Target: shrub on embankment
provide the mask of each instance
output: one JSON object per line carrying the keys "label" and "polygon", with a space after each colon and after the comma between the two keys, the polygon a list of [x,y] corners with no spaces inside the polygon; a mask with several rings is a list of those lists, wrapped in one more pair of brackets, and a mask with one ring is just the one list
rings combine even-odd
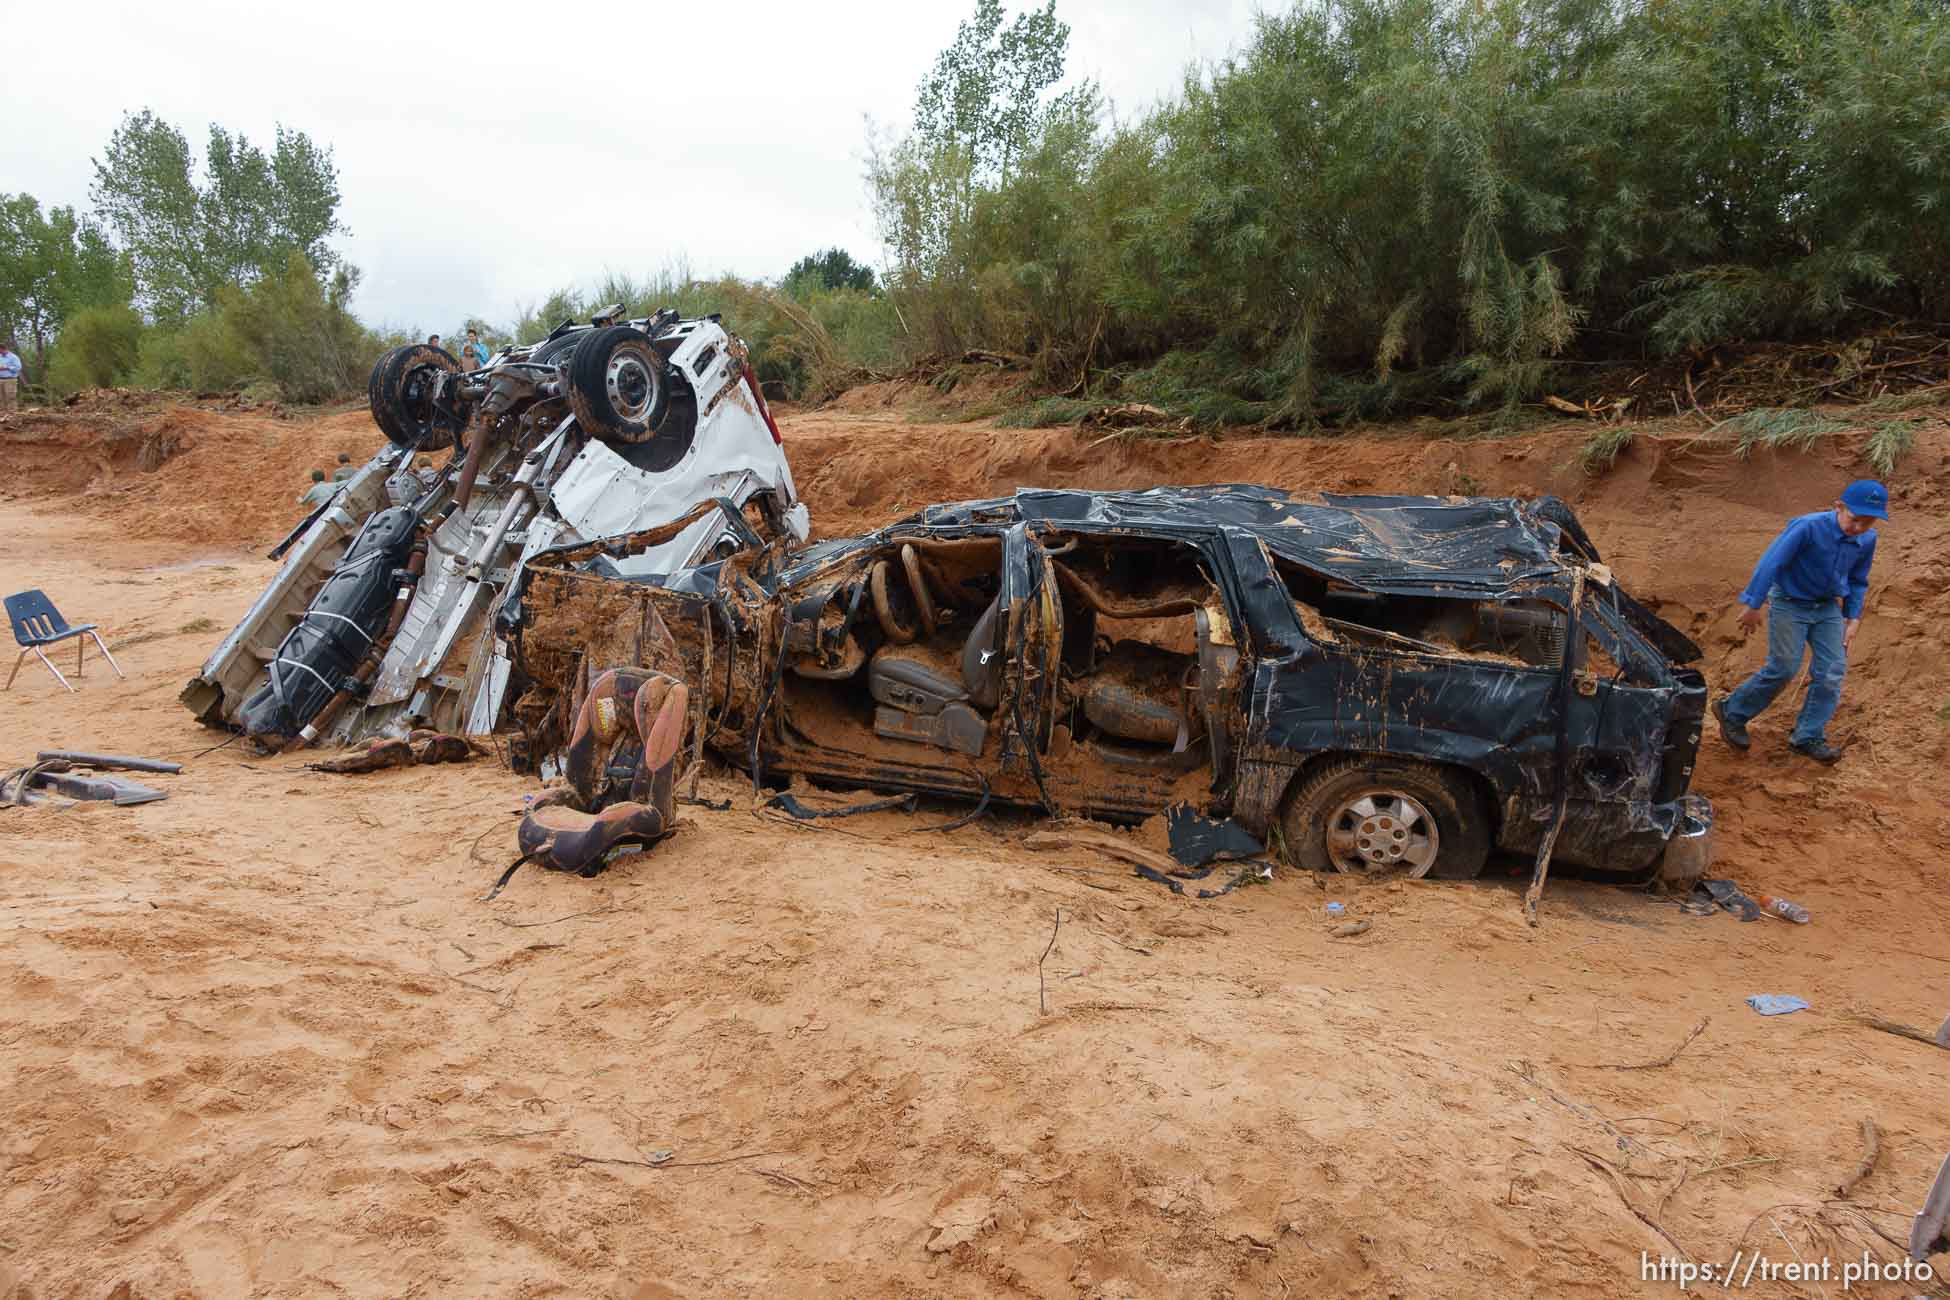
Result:
{"label": "shrub on embankment", "polygon": [[1728,341],[1833,335],[1892,319],[1950,322],[1950,9],[1920,0],[1317,0],[1262,15],[1250,41],[1231,58],[1188,74],[1181,93],[1133,121],[1111,120],[1092,85],[1055,94],[1068,29],[1033,9],[1008,29],[985,0],[921,88],[914,131],[873,158],[870,174],[892,263],[884,276],[910,355],[986,349],[1030,358],[1039,388],[1144,400],[1205,420],[1299,425],[1351,417],[1521,401],[1563,381],[1563,362],[1626,361]]}

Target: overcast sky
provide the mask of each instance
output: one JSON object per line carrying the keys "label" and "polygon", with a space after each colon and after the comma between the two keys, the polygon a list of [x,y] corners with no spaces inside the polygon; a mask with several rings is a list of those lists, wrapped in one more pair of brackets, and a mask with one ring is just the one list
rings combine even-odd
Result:
{"label": "overcast sky", "polygon": [[[862,178],[869,118],[883,130],[906,128],[916,85],[973,7],[973,0],[832,4],[663,0],[591,4],[273,4],[204,0],[142,5],[71,0],[11,7],[0,56],[0,190],[86,208],[92,165],[124,111],[149,107],[183,131],[200,154],[212,120],[269,147],[279,121],[333,147],[342,185],[343,252],[366,273],[356,308],[369,323],[446,332],[470,313],[501,323],[562,284],[587,284],[609,270],[641,274],[683,259],[694,273],[776,277],[802,254],[836,244],[877,263],[880,252]],[[1225,57],[1249,37],[1255,5],[1247,0],[1058,0],[1058,16],[1071,25],[1069,76],[1096,78],[1125,117],[1176,91],[1188,64]]]}

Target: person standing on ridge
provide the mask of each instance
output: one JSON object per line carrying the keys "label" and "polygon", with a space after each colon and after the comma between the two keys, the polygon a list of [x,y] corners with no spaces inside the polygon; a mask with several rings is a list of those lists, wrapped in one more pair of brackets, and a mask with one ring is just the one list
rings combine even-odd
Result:
{"label": "person standing on ridge", "polygon": [[1789,748],[1820,763],[1834,764],[1842,753],[1825,739],[1825,730],[1839,703],[1849,649],[1860,626],[1876,544],[1875,522],[1888,519],[1888,491],[1881,482],[1865,479],[1848,484],[1831,509],[1796,517],[1766,550],[1741,596],[1740,626],[1749,632],[1760,625],[1763,605],[1772,605],[1768,620],[1768,657],[1763,667],[1712,707],[1725,741],[1743,751],[1752,743],[1746,724],[1770,705],[1798,673],[1805,652],[1811,652],[1810,685],[1789,741]]}
{"label": "person standing on ridge", "polygon": [[22,371],[22,361],[10,342],[0,341],[0,415],[12,414],[17,410],[17,394],[19,378]]}

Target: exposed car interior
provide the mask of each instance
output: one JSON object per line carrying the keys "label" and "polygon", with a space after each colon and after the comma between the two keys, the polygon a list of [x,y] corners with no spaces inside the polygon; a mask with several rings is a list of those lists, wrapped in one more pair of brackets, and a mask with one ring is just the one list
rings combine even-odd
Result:
{"label": "exposed car interior", "polygon": [[1221,596],[1193,546],[1182,542],[1122,535],[1058,534],[1044,540],[1059,591],[1063,633],[1055,749],[1067,738],[1113,764],[1188,768],[1207,763],[1224,743],[1225,721],[1220,696],[1236,677],[1239,658]]}
{"label": "exposed car interior", "polygon": [[[784,697],[788,722],[810,743],[847,746],[831,724],[857,725],[879,737],[967,755],[981,754],[994,726],[1008,665],[1007,612],[1001,599],[1002,540],[994,537],[891,543],[856,569],[796,595]],[[1210,760],[1221,693],[1236,676],[1238,655],[1220,596],[1193,547],[1181,543],[1126,536],[1055,534],[1041,540],[1055,591],[1056,721],[1049,743],[1058,753],[1084,745],[1111,762],[1189,768]]]}
{"label": "exposed car interior", "polygon": [[1342,584],[1276,557],[1275,562],[1304,629],[1317,642],[1435,655],[1494,657],[1525,666],[1556,667],[1563,663],[1568,618],[1564,610],[1541,600],[1502,602],[1373,593]]}
{"label": "exposed car interior", "polygon": [[[804,651],[792,659],[784,694],[789,725],[796,713],[838,707],[842,726],[849,720],[883,739],[914,742],[968,755],[982,752],[1003,687],[1005,614],[1000,600],[1002,543],[999,536],[905,542],[883,548],[859,571],[807,591],[794,602],[795,625],[788,647]],[[811,733],[800,726],[807,739],[829,747],[845,737]]]}

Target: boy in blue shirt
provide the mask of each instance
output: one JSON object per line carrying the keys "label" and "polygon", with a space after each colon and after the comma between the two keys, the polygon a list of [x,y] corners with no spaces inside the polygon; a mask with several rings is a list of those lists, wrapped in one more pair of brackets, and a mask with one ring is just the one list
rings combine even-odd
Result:
{"label": "boy in blue shirt", "polygon": [[1847,652],[1860,625],[1876,543],[1875,523],[1887,519],[1887,487],[1872,479],[1850,483],[1830,510],[1796,517],[1763,554],[1742,596],[1741,626],[1749,632],[1760,625],[1763,606],[1772,603],[1768,623],[1768,659],[1761,669],[1712,707],[1726,742],[1744,751],[1752,741],[1745,724],[1768,707],[1799,671],[1804,651],[1812,653],[1809,690],[1789,741],[1790,749],[1823,764],[1834,764],[1842,754],[1825,739],[1825,729],[1839,702]]}

